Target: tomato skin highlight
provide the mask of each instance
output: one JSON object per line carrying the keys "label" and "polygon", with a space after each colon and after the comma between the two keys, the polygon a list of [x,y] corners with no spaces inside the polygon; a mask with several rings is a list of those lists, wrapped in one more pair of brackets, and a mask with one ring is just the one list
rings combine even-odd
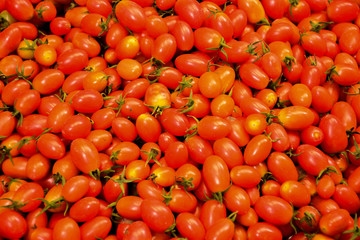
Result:
{"label": "tomato skin highlight", "polygon": [[347,138],[346,131],[345,127],[341,124],[340,120],[335,116],[331,114],[330,114],[326,116],[325,116],[320,120],[319,127],[323,132],[324,134],[324,139],[321,144],[321,146],[324,152],[329,153],[333,153],[340,152],[346,149],[346,148],[348,144]]}
{"label": "tomato skin highlight", "polygon": [[79,138],[72,141],[70,148],[70,153],[74,163],[77,168],[81,171],[87,174],[99,168],[100,165],[99,156],[98,150],[96,148],[93,143],[86,139]]}
{"label": "tomato skin highlight", "polygon": [[[289,223],[292,217],[293,211],[293,210],[290,204],[282,198],[274,196],[261,196],[255,204],[255,210],[259,216],[268,222],[276,225],[280,225]],[[275,213],[276,211],[276,217],[270,213]]]}
{"label": "tomato skin highlight", "polygon": [[9,27],[0,33],[0,44],[1,42],[0,49],[1,49],[0,54],[0,59],[4,58],[5,57],[16,49],[20,43],[20,42],[22,39],[22,33],[20,29],[16,27]]}
{"label": "tomato skin highlight", "polygon": [[279,112],[278,117],[281,123],[282,122],[284,127],[289,130],[300,130],[311,125],[312,124],[314,120],[314,116],[310,109],[302,106],[292,106],[281,109]]}

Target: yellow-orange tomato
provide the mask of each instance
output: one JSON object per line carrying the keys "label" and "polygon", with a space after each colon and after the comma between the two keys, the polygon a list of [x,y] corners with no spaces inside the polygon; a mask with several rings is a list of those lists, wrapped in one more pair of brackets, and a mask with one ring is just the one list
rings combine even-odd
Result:
{"label": "yellow-orange tomato", "polygon": [[142,73],[142,68],[141,64],[137,61],[133,59],[129,58],[127,58],[120,60],[121,61],[117,64],[117,68],[116,69],[121,78],[127,80],[134,80],[140,77]]}
{"label": "yellow-orange tomato", "polygon": [[44,44],[37,47],[34,52],[34,57],[36,61],[40,64],[44,66],[50,66],[54,64],[56,62],[57,58],[57,53],[55,47],[54,47],[50,45]]}

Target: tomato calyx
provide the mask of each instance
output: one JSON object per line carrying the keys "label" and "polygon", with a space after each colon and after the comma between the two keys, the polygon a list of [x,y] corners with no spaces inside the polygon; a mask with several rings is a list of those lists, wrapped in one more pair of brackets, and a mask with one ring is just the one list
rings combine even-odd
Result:
{"label": "tomato calyx", "polygon": [[230,182],[229,186],[223,191],[217,192],[213,192],[212,195],[213,195],[213,199],[217,201],[222,204],[223,204],[223,194],[227,192],[230,188],[232,186],[232,182]]}
{"label": "tomato calyx", "polygon": [[188,139],[196,135],[198,132],[197,127],[198,129],[199,120],[195,117],[191,115],[188,116],[192,118],[196,121],[197,124],[190,127],[190,128],[186,130],[185,139],[187,142],[187,138]]}
{"label": "tomato calyx", "polygon": [[278,88],[284,86],[281,84],[281,80],[283,75],[281,72],[281,74],[276,80],[272,81],[270,81],[267,87],[268,88],[274,90],[272,91],[276,91]]}
{"label": "tomato calyx", "polygon": [[41,19],[43,19],[43,13],[48,10],[43,4],[39,9],[34,9],[38,18]]}
{"label": "tomato calyx", "polygon": [[156,4],[153,5],[155,5],[154,7],[158,13],[160,17],[165,18],[163,17],[171,16],[175,14],[175,12],[174,8],[171,8],[166,10],[162,10],[158,8]]}
{"label": "tomato calyx", "polygon": [[297,6],[299,4],[299,0],[289,0],[290,5],[289,10],[290,16],[293,17],[292,8]]}
{"label": "tomato calyx", "polygon": [[[346,130],[346,133],[349,140],[353,135],[358,134],[360,134],[360,132],[354,130],[354,126],[353,128]],[[356,140],[354,139],[353,139],[354,141]]]}
{"label": "tomato calyx", "polygon": [[[304,216],[302,218],[296,217],[299,212],[298,211],[294,211],[294,214],[291,222],[290,223],[295,232],[296,233],[297,233],[297,229],[293,222],[293,220],[294,220],[301,224],[301,223],[305,222],[309,227],[313,227],[314,226],[314,222],[316,222],[315,216],[311,213],[307,211],[304,212]],[[305,232],[305,230],[300,225],[299,227],[301,231]]]}
{"label": "tomato calyx", "polygon": [[64,186],[66,181],[65,177],[58,172],[52,175],[53,180],[54,178],[54,182],[57,186],[57,184],[61,183],[62,186]]}
{"label": "tomato calyx", "polygon": [[7,158],[12,162],[10,163],[14,164],[13,161],[10,151],[13,149],[11,148],[6,147],[8,146],[2,145],[0,147],[0,163],[1,163]]}
{"label": "tomato calyx", "polygon": [[17,127],[21,126],[23,121],[23,114],[17,110],[15,109],[13,113],[11,114],[15,117],[19,116],[17,123]]}
{"label": "tomato calyx", "polygon": [[267,123],[267,125],[269,125],[274,122],[274,120],[277,122],[279,122],[278,118],[279,117],[273,114],[275,112],[272,110],[268,113],[263,113],[262,111],[261,115],[262,113],[265,117],[265,119]]}
{"label": "tomato calyx", "polygon": [[235,222],[238,212],[239,211],[234,211],[236,212],[232,212],[229,216],[226,217],[229,219],[233,222]]}
{"label": "tomato calyx", "polygon": [[353,93],[349,93],[351,92],[345,90],[344,88],[343,92],[344,94],[348,95],[352,95],[357,96],[355,95],[360,95],[360,88],[356,89],[352,84],[351,88],[353,91]]}
{"label": "tomato calyx", "polygon": [[284,63],[289,72],[291,72],[292,64],[296,64],[296,59],[294,57],[290,56],[284,56],[286,57],[282,60]]}
{"label": "tomato calyx", "polygon": [[333,65],[328,69],[327,69],[325,73],[327,76],[327,81],[332,81],[333,76],[335,75],[339,76],[338,72],[336,71],[336,67],[337,66]]}
{"label": "tomato calyx", "polygon": [[218,50],[222,53],[223,53],[226,58],[227,60],[228,58],[228,56],[225,50],[223,49],[226,48],[231,48],[231,47],[227,45],[225,39],[222,37],[220,40],[219,45],[218,47],[206,48],[206,50]]}
{"label": "tomato calyx", "polygon": [[160,60],[155,58],[156,57],[151,57],[150,59],[144,62],[144,64],[150,62],[152,67],[153,66],[154,66],[158,68],[162,68],[165,64],[164,62]]}
{"label": "tomato calyx", "polygon": [[121,94],[118,99],[119,100],[115,100],[115,103],[118,104],[116,107],[104,106],[111,109],[112,109],[116,112],[116,116],[118,116],[120,114],[122,106],[125,104],[125,100],[126,96],[124,96]]}
{"label": "tomato calyx", "polygon": [[206,17],[207,19],[213,17],[214,16],[215,17],[217,13],[219,13],[223,12],[217,9],[210,9],[212,10],[209,9],[210,14]]}
{"label": "tomato calyx", "polygon": [[329,25],[335,23],[331,21],[329,22],[324,21],[316,22],[310,21],[310,25],[311,25],[310,31],[312,31],[318,33],[319,33],[319,31],[325,28]]}
{"label": "tomato calyx", "polygon": [[179,186],[183,187],[184,191],[187,192],[188,192],[189,187],[191,189],[193,189],[194,188],[193,179],[192,177],[188,179],[187,179],[183,177],[178,177],[180,178],[176,178],[175,182],[177,186]]}
{"label": "tomato calyx", "polygon": [[[270,48],[269,48],[268,44],[261,40],[261,41],[254,42],[256,43],[254,44],[261,42],[261,54],[259,54],[260,50],[256,52],[254,52],[254,48],[253,46],[249,49],[251,53],[249,54],[257,56],[257,58],[251,62],[253,63],[257,62],[262,57],[266,54],[270,52]],[[256,47],[255,48],[256,50]]]}
{"label": "tomato calyx", "polygon": [[161,115],[164,109],[171,108],[171,106],[169,105],[162,106],[158,105],[154,106],[152,105],[144,104],[144,105],[152,110],[151,115],[155,117],[155,118],[160,115]]}
{"label": "tomato calyx", "polygon": [[161,164],[156,158],[159,154],[160,153],[158,149],[154,148],[151,148],[149,152],[147,151],[141,150],[141,152],[147,155],[147,160],[145,161],[145,165],[148,165],[150,161],[153,161],[160,166],[162,166]]}
{"label": "tomato calyx", "polygon": [[293,153],[294,150],[292,149],[290,149],[284,152],[288,157],[293,158],[291,157],[296,157],[302,154],[304,152],[300,152],[296,154]]}
{"label": "tomato calyx", "polygon": [[95,169],[95,170],[89,172],[89,176],[93,178],[95,180],[99,180],[101,176],[101,171],[99,169]]}
{"label": "tomato calyx", "polygon": [[182,79],[183,80],[179,82],[179,84],[175,90],[174,90],[175,92],[178,91],[178,95],[184,91],[186,87],[187,88],[190,88],[194,85],[192,84],[193,80],[192,76],[188,77],[190,76],[183,76]]}
{"label": "tomato calyx", "polygon": [[137,180],[141,180],[139,178],[131,179],[126,179],[125,177],[125,173],[126,167],[125,165],[120,175],[117,176],[117,178],[106,176],[104,177],[107,178],[108,178],[116,183],[118,183],[121,190],[121,194],[119,195],[124,195],[125,193],[125,184],[127,184],[133,182]]}
{"label": "tomato calyx", "polygon": [[354,221],[353,229],[350,229],[343,232],[343,234],[352,234],[351,238],[348,240],[354,240],[358,238],[359,236],[360,238],[360,229],[358,225],[358,218],[356,213],[355,212]]}
{"label": "tomato calyx", "polygon": [[263,25],[267,26],[271,26],[270,21],[269,23],[268,19],[264,18],[260,19],[256,24],[258,26],[262,26]]}
{"label": "tomato calyx", "polygon": [[13,210],[17,210],[25,206],[28,202],[27,200],[25,203],[18,201],[14,201],[13,199],[9,198],[0,198],[0,200],[6,200],[11,202],[11,204],[10,205],[2,206],[0,207],[7,208]]}
{"label": "tomato calyx", "polygon": [[39,40],[40,39],[36,39],[30,43],[28,40],[29,39],[24,38],[24,41],[26,45],[26,47],[22,47],[18,49],[21,50],[35,51],[36,46],[37,48],[37,43]]}
{"label": "tomato calyx", "polygon": [[173,223],[173,224],[164,231],[166,233],[168,233],[175,237],[177,236],[176,233],[176,228],[175,230],[176,224],[175,217]]}
{"label": "tomato calyx", "polygon": [[61,87],[56,95],[55,93],[54,96],[62,102],[65,102],[65,98],[66,100],[67,95],[63,90]]}
{"label": "tomato calyx", "polygon": [[165,189],[163,189],[163,192],[162,197],[164,198],[163,203],[164,203],[168,206],[171,200],[172,200],[172,195],[171,197],[172,191],[174,188],[174,186],[171,186],[169,191],[167,194]]}
{"label": "tomato calyx", "polygon": [[146,77],[146,78],[150,83],[151,84],[157,82],[162,72],[163,71],[170,68],[171,67],[160,67],[162,68],[157,68],[153,71],[149,73]]}
{"label": "tomato calyx", "polygon": [[0,31],[4,30],[5,29],[11,25],[13,23],[17,21],[7,10],[3,10],[0,14]]}
{"label": "tomato calyx", "polygon": [[267,182],[268,180],[272,180],[277,181],[277,180],[273,175],[271,172],[266,172],[261,178],[261,180],[259,184],[257,186],[258,190],[260,190],[261,186]]}
{"label": "tomato calyx", "polygon": [[349,150],[346,151],[350,153],[348,154],[352,154],[355,158],[356,159],[360,159],[360,148],[354,137],[353,138],[354,143],[355,151],[353,152]]}
{"label": "tomato calyx", "polygon": [[98,37],[100,37],[104,35],[109,29],[108,25],[111,19],[112,19],[112,15],[110,14],[109,14],[105,22],[104,22],[102,18],[100,19],[101,23],[100,22],[99,26],[101,29],[101,31],[98,35]]}
{"label": "tomato calyx", "polygon": [[259,50],[260,51],[255,51],[257,48],[258,47],[254,45],[259,44],[257,43],[261,42],[261,39],[260,41],[256,41],[248,44],[247,47],[248,48],[244,51],[250,54],[251,55],[259,56],[258,55],[258,53],[261,51]]}
{"label": "tomato calyx", "polygon": [[182,106],[178,109],[177,110],[184,114],[184,113],[191,112],[189,111],[193,110],[195,102],[192,97],[193,95],[193,93],[191,89],[190,95],[188,97],[182,98],[189,101],[184,105]]}
{"label": "tomato calyx", "polygon": [[321,171],[317,177],[316,178],[316,185],[322,177],[327,174],[328,175],[332,174],[330,173],[335,173],[339,175],[338,171],[337,170],[334,166],[329,166],[327,167]]}
{"label": "tomato calyx", "polygon": [[44,204],[44,208],[39,212],[37,216],[39,216],[43,213],[49,210],[50,209],[55,209],[61,206],[63,203],[64,201],[66,204],[66,208],[64,212],[64,214],[65,216],[69,208],[69,203],[65,200],[63,196],[60,197],[54,200],[50,201],[47,200],[43,198],[39,198],[35,200],[41,200]]}

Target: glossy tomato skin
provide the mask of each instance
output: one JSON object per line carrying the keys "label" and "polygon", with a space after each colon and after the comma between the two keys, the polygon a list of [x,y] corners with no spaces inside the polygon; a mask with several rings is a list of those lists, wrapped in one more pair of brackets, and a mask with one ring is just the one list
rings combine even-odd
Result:
{"label": "glossy tomato skin", "polygon": [[69,179],[64,185],[61,192],[65,200],[71,202],[75,202],[79,201],[82,197],[84,197],[87,192],[89,188],[89,181],[86,177],[81,175],[77,175]]}
{"label": "glossy tomato skin", "polygon": [[44,192],[41,186],[38,184],[34,182],[30,182],[28,183],[24,183],[16,192],[13,198],[13,200],[24,204],[26,205],[18,209],[22,211],[23,212],[30,212],[36,209],[41,203],[39,199],[44,197]]}
{"label": "glossy tomato skin", "polygon": [[203,168],[203,175],[205,183],[210,190],[214,193],[226,191],[225,190],[229,187],[230,183],[230,177],[229,170],[224,160],[221,158],[215,155],[211,156],[210,156],[204,161]]}
{"label": "glossy tomato skin", "polygon": [[0,59],[4,58],[5,57],[16,49],[20,43],[20,42],[22,39],[22,33],[20,29],[16,27],[9,27],[0,33],[0,38],[1,46],[0,44],[1,49],[0,54]]}
{"label": "glossy tomato skin", "polygon": [[132,223],[131,223],[126,230],[123,238],[122,239],[126,240],[130,240],[140,238],[145,240],[149,240],[152,239],[152,233],[148,226],[142,221],[136,221]]}
{"label": "glossy tomato skin", "polygon": [[24,236],[27,230],[27,225],[26,221],[23,216],[19,213],[13,210],[7,210],[0,213],[2,223],[0,229],[0,236],[6,238],[12,239],[16,238],[20,238]]}
{"label": "glossy tomato skin", "polygon": [[238,212],[239,215],[245,214],[249,211],[250,207],[250,199],[246,191],[242,188],[238,186],[234,185],[232,185],[226,192],[224,195],[224,203],[227,208],[228,209],[232,212]]}
{"label": "glossy tomato skin", "polygon": [[201,119],[199,123],[197,128],[199,136],[203,137],[204,139],[211,140],[216,140],[224,137],[227,136],[230,131],[230,124],[224,119],[220,117],[216,116],[206,116],[202,119]]}
{"label": "glossy tomato skin", "polygon": [[79,222],[83,222],[88,221],[92,219],[98,214],[100,206],[99,200],[97,198],[91,197],[86,197],[81,199],[72,205],[69,211],[69,216],[73,218],[75,221]]}
{"label": "glossy tomato skin", "polygon": [[205,229],[199,218],[193,214],[192,213],[184,212],[185,213],[180,213],[176,218],[176,226],[179,232],[184,236],[190,239],[203,239],[205,236]]}
{"label": "glossy tomato skin", "polygon": [[269,76],[259,67],[256,64],[252,63],[245,63],[240,67],[239,72],[241,78],[244,83],[250,87],[261,90],[262,89],[263,89],[268,85],[269,81]]}
{"label": "glossy tomato skin", "polygon": [[[259,216],[260,217],[269,223],[277,225],[281,225],[289,223],[292,217],[293,213],[293,209],[291,205],[286,201],[280,197],[272,196],[268,195],[270,196],[263,196],[258,199],[254,207],[256,212]],[[274,215],[273,214],[271,214],[276,212],[278,214]]]}
{"label": "glossy tomato skin", "polygon": [[46,157],[52,159],[58,159],[62,158],[65,154],[65,145],[57,135],[50,133],[46,133],[42,135],[41,135],[37,142],[37,147],[40,153],[44,155]]}
{"label": "glossy tomato skin", "polygon": [[319,128],[323,131],[324,135],[324,139],[321,144],[321,146],[324,152],[329,153],[334,153],[339,152],[345,150],[348,144],[348,141],[345,128],[338,118],[335,115],[329,114],[320,119]]}
{"label": "glossy tomato skin", "polygon": [[55,223],[53,230],[53,239],[58,240],[62,239],[63,238],[70,238],[75,240],[80,240],[81,238],[80,228],[76,221],[69,217],[64,217],[66,218],[61,219]]}
{"label": "glossy tomato skin", "polygon": [[331,20],[337,23],[340,22],[348,22],[355,20],[357,16],[359,13],[359,6],[354,2],[343,0],[342,1],[338,1],[330,3],[327,9],[327,14],[330,20]]}
{"label": "glossy tomato skin", "polygon": [[211,145],[209,141],[199,136],[195,135],[195,136],[188,138],[186,142],[185,143],[188,148],[189,152],[189,156],[195,161],[199,163],[203,164],[206,158],[212,155],[213,155],[213,150]]}
{"label": "glossy tomato skin", "polygon": [[145,141],[148,142],[157,142],[158,139],[161,133],[161,127],[159,121],[153,116],[147,113],[143,114],[141,114],[136,120],[135,126],[139,136]]}
{"label": "glossy tomato skin", "polygon": [[244,162],[249,165],[256,165],[262,162],[267,158],[271,151],[272,147],[272,143],[269,137],[262,134],[258,135],[257,135],[251,139],[248,143],[245,148],[244,155]]}
{"label": "glossy tomato skin", "polygon": [[70,153],[74,163],[77,168],[81,171],[87,174],[99,168],[100,165],[99,156],[98,150],[96,148],[93,143],[86,139],[80,138],[73,140],[70,147]]}
{"label": "glossy tomato skin", "polygon": [[122,25],[128,28],[133,31],[137,32],[141,32],[144,28],[145,30],[146,18],[143,9],[140,5],[135,2],[131,1],[125,1],[120,3],[118,3],[115,8],[115,15]]}
{"label": "glossy tomato skin", "polygon": [[192,0],[179,0],[181,1],[176,1],[174,8],[175,11],[180,18],[180,19],[185,21],[189,24],[191,28],[195,29],[199,28],[202,24],[204,20],[203,14],[200,3],[196,1]]}
{"label": "glossy tomato skin", "polygon": [[84,223],[80,228],[81,235],[81,239],[88,240],[93,239],[96,237],[105,238],[109,233],[111,229],[112,225],[112,224],[111,220],[107,217],[101,216],[97,216],[91,220]]}
{"label": "glossy tomato skin", "polygon": [[227,137],[216,140],[213,145],[214,154],[219,156],[225,161],[229,168],[230,169],[231,169],[236,166],[242,165],[243,163],[243,155],[240,149],[234,141]]}
{"label": "glossy tomato skin", "polygon": [[16,119],[12,114],[11,112],[7,111],[4,111],[0,112],[0,132],[1,136],[5,136],[6,137],[10,136],[14,129],[15,129],[17,120]]}
{"label": "glossy tomato skin", "polygon": [[208,55],[189,53],[185,53],[176,57],[174,62],[177,69],[181,71],[183,74],[187,74],[199,77],[204,73],[208,71],[207,70],[208,63],[211,63],[211,59]]}
{"label": "glossy tomato skin", "polygon": [[298,174],[299,175],[295,165],[290,157],[289,157],[285,154],[281,152],[277,152],[275,151],[270,154],[267,160],[268,169],[279,182],[282,183],[289,180],[294,180],[295,182],[298,178]]}
{"label": "glossy tomato skin", "polygon": [[178,48],[183,51],[187,51],[191,49],[194,45],[194,36],[193,31],[191,27],[187,22],[180,20],[178,20],[171,31],[171,34],[175,37],[177,45]]}
{"label": "glossy tomato skin", "polygon": [[347,225],[347,222],[350,216],[349,212],[344,209],[338,209],[326,214],[322,216],[319,223],[319,227],[322,233],[323,233],[329,236],[334,236],[342,232],[346,229]]}
{"label": "glossy tomato skin", "polygon": [[164,33],[156,38],[154,44],[152,51],[152,57],[163,62],[164,63],[168,63],[173,57],[176,51],[177,46],[175,37],[172,35],[168,33]]}
{"label": "glossy tomato skin", "polygon": [[316,176],[323,170],[327,167],[328,163],[326,158],[326,154],[322,151],[314,146],[306,144],[302,144],[296,149],[296,153],[302,153],[294,158],[296,159],[296,160],[299,164],[308,174]]}
{"label": "glossy tomato skin", "polygon": [[232,238],[234,234],[235,225],[231,220],[227,218],[224,218],[219,220],[210,227],[207,231],[205,237],[205,239],[212,239],[216,240],[225,239],[232,239]]}
{"label": "glossy tomato skin", "polygon": [[335,191],[332,198],[338,203],[341,208],[345,209],[351,214],[355,213],[356,212],[360,209],[360,200],[356,193],[352,188],[347,185],[341,184],[340,184],[336,186]]}
{"label": "glossy tomato skin", "polygon": [[81,90],[74,95],[71,101],[71,105],[74,109],[75,110],[81,113],[93,113],[101,109],[104,103],[102,95],[97,91],[93,89],[88,89],[84,90]]}
{"label": "glossy tomato skin", "polygon": [[6,1],[6,8],[12,16],[18,20],[18,21],[25,22],[31,19],[34,15],[34,8],[31,2],[32,1],[26,0],[17,1],[13,0],[9,0],[11,1]]}
{"label": "glossy tomato skin", "polygon": [[33,80],[33,86],[40,94],[45,95],[51,94],[60,88],[65,79],[65,77],[64,73],[57,69],[46,69],[38,74]]}
{"label": "glossy tomato skin", "polygon": [[152,199],[144,199],[140,207],[141,209],[141,215],[144,222],[148,225],[150,229],[156,232],[162,232],[169,228],[173,223],[175,219],[173,214],[169,208],[162,202],[158,200]]}
{"label": "glossy tomato skin", "polygon": [[267,238],[277,240],[279,240],[283,238],[281,231],[275,226],[269,223],[265,222],[259,222],[249,227],[249,228],[247,232],[247,236],[249,240],[261,239],[265,239]]}
{"label": "glossy tomato skin", "polygon": [[302,106],[291,106],[282,109],[278,112],[278,117],[281,123],[282,122],[285,129],[292,130],[300,130],[311,125],[313,125],[312,124],[314,120],[314,115],[310,109]]}
{"label": "glossy tomato skin", "polygon": [[270,137],[274,140],[276,139],[277,140],[272,142],[272,148],[276,151],[283,152],[281,151],[286,151],[290,146],[290,142],[288,134],[284,127],[281,124],[277,123],[271,123],[271,124],[267,126],[265,131],[266,131],[267,134],[271,134]]}
{"label": "glossy tomato skin", "polygon": [[174,108],[167,108],[169,109],[164,109],[163,113],[161,114],[160,121],[162,125],[167,131],[175,136],[183,136],[185,135],[187,130],[190,128],[190,124],[188,118],[182,113],[176,109]]}
{"label": "glossy tomato skin", "polygon": [[79,49],[71,49],[73,50],[66,51],[58,56],[57,63],[57,68],[65,74],[68,75],[74,72],[79,71],[86,67],[88,64],[89,58],[88,54],[85,50]]}

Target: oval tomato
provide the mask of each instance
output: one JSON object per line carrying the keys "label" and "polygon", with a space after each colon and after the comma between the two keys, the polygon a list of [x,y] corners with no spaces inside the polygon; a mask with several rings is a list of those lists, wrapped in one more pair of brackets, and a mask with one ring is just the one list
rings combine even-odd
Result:
{"label": "oval tomato", "polygon": [[[291,205],[286,201],[283,199],[279,197],[273,196],[261,196],[257,201],[255,204],[254,208],[256,212],[259,216],[260,217],[269,223],[277,225],[283,225],[288,223],[291,221],[293,213],[293,209]],[[277,213],[275,215],[271,214],[273,213]]]}
{"label": "oval tomato", "polygon": [[94,145],[93,143],[86,139],[80,138],[73,140],[70,146],[70,152],[73,162],[78,169],[84,173],[89,174],[90,172],[95,170],[99,168],[100,164],[99,155],[98,151]]}
{"label": "oval tomato", "polygon": [[163,232],[169,228],[173,223],[175,220],[174,216],[170,209],[162,202],[158,200],[154,199],[144,199],[141,204],[140,209],[141,207],[141,215],[144,222],[148,225],[150,229],[156,232]]}

